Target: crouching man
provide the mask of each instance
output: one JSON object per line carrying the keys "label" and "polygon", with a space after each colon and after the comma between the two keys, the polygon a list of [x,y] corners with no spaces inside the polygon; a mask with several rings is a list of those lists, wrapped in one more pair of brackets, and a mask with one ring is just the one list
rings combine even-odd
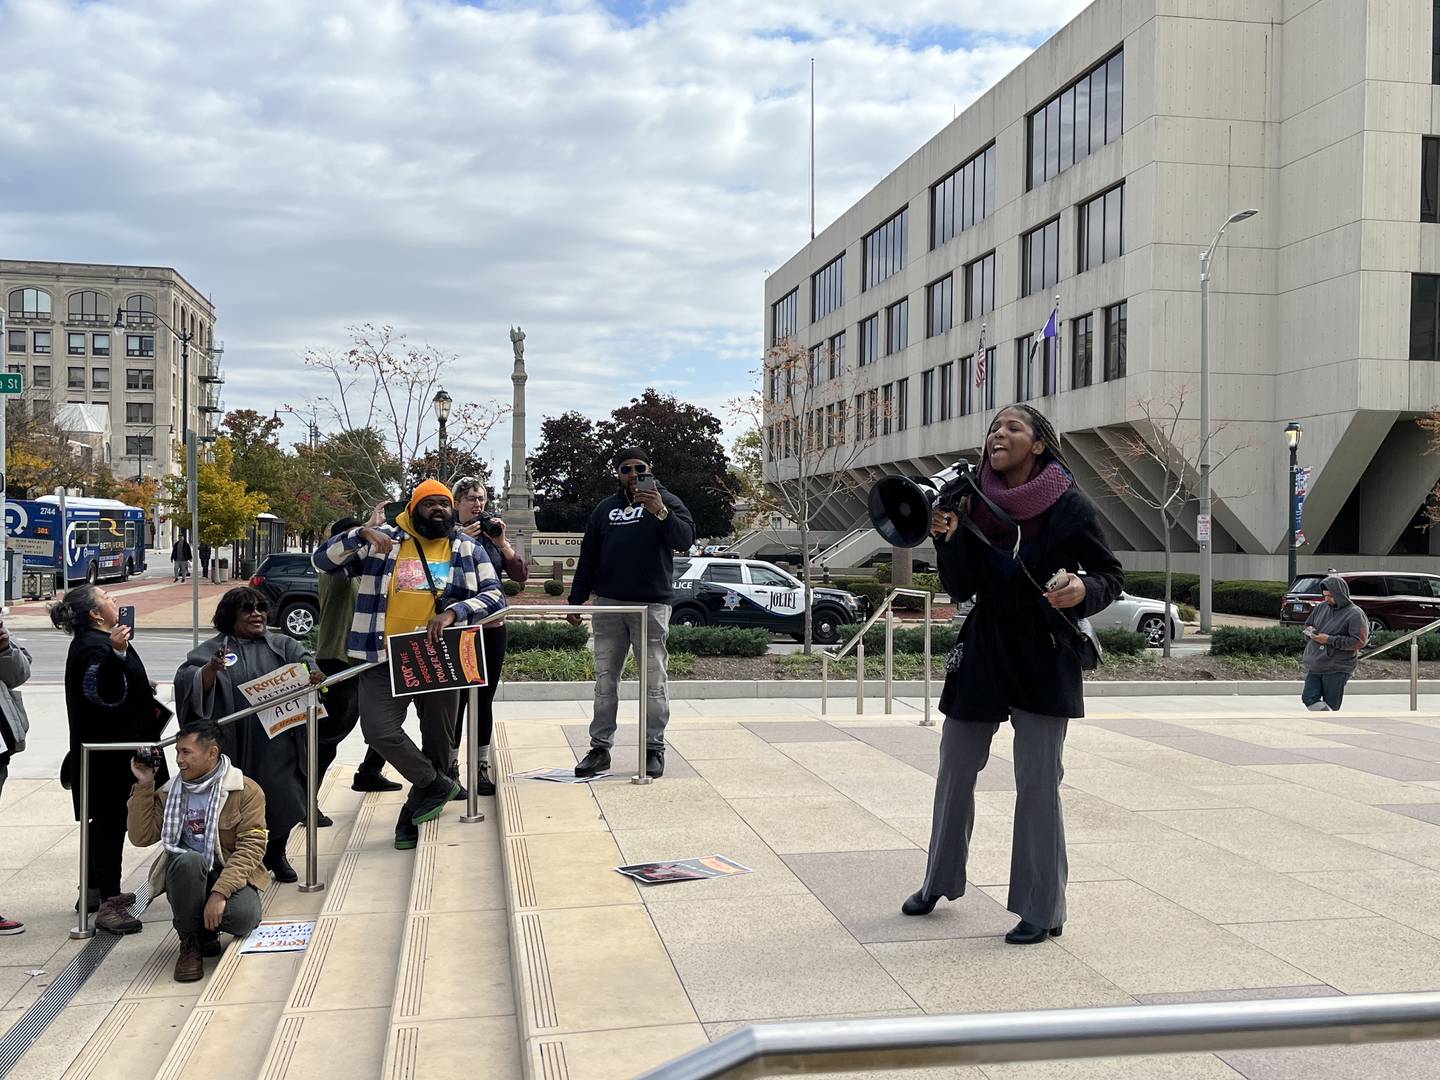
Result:
{"label": "crouching man", "polygon": [[203,957],[221,955],[220,931],[242,938],[255,928],[261,918],[261,894],[272,878],[263,865],[267,838],[264,794],[255,781],[247,777],[221,753],[222,731],[212,721],[193,721],[182,728],[175,747],[179,777],[156,791],[154,768],[135,758],[130,767],[137,780],[128,803],[128,836],[138,848],[161,842],[164,848],[149,876],[153,897],[168,891],[180,947],[173,975],[176,982],[193,982],[203,978]]}

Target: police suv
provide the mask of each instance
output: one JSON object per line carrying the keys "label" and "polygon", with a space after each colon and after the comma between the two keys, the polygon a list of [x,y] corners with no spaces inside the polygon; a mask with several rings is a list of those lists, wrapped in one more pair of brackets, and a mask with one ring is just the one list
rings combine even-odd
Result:
{"label": "police suv", "polygon": [[[674,595],[670,625],[757,627],[803,640],[805,590],[801,581],[769,562],[718,557],[677,557],[674,561]],[[831,645],[839,640],[839,626],[863,621],[865,607],[859,597],[839,589],[815,587],[812,591],[812,633],[814,642]]]}

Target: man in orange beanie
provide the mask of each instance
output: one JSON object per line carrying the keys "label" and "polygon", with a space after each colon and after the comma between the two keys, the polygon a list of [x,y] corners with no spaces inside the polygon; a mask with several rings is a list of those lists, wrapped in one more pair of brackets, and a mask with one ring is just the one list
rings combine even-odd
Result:
{"label": "man in orange beanie", "polygon": [[[454,505],[448,487],[431,478],[416,487],[393,525],[384,523],[384,507],[377,507],[370,524],[333,536],[314,553],[313,563],[321,572],[358,577],[359,587],[348,643],[348,656],[359,661],[383,661],[389,636],[426,629],[435,639],[450,625],[478,620],[507,606],[494,566],[475,540],[455,526]],[[459,784],[446,773],[459,696],[452,691],[397,697],[392,694],[388,669],[381,665],[359,675],[360,723],[367,742],[413,785],[396,825],[395,847],[408,850],[418,844],[418,825],[441,815],[447,802],[462,794]],[[417,748],[403,728],[411,700],[415,701],[421,728],[421,746]]]}

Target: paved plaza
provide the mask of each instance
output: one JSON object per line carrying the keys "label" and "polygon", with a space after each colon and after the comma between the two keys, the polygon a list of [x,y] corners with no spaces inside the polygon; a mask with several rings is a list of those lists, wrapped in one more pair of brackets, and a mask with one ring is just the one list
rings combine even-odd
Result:
{"label": "paved plaza", "polygon": [[[394,796],[356,795],[338,766],[321,801],[337,825],[321,834],[321,894],[271,887],[266,914],[319,918],[308,953],[245,957],[232,947],[196,985],[170,981],[176,946],[163,900],[147,914],[145,933],[115,941],[100,967],[9,1075],[18,1078],[404,1077],[455,1074],[551,1080],[622,1080],[752,1021],[1432,990],[1440,979],[1440,717],[1432,706],[1412,715],[1400,698],[1356,696],[1343,715],[1308,714],[1291,698],[1102,698],[1069,730],[1064,797],[1072,868],[1065,936],[1028,948],[1000,940],[1016,919],[1004,909],[1013,791],[1007,728],[981,781],[968,895],[922,919],[903,918],[897,906],[922,878],[939,732],[917,726],[918,701],[899,701],[894,715],[837,701],[822,719],[816,700],[675,702],[666,778],[645,788],[617,779],[576,786],[505,780],[481,824],[461,824],[457,810],[424,827],[417,852],[393,851]],[[77,848],[68,793],[42,777],[12,780],[0,802],[0,909],[27,920],[25,935],[0,940],[0,1035],[10,1028],[82,946],[69,940]],[[1440,1074],[1440,1045],[1421,1043],[864,1074],[969,1080],[1433,1077]],[[499,707],[497,772],[572,764],[586,745],[587,703],[533,702]],[[613,871],[618,864],[719,853],[754,870],[733,878],[642,887]],[[633,718],[616,753],[616,769],[633,767]],[[137,883],[152,852],[131,851],[126,875]]]}

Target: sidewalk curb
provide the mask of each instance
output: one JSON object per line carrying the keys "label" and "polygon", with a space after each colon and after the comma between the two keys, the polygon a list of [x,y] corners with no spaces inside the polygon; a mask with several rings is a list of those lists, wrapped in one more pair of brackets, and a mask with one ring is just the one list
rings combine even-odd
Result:
{"label": "sidewalk curb", "polygon": [[[1298,696],[1303,688],[1303,680],[1191,681],[1096,681],[1085,682],[1086,697],[1211,696]],[[670,680],[667,695],[674,700],[804,698],[820,698],[820,680]],[[549,701],[590,701],[593,696],[593,682],[525,682],[503,681],[496,695],[496,702]],[[1352,680],[1345,689],[1348,695],[1408,694],[1409,680]],[[918,680],[894,681],[893,696],[912,698],[924,695],[924,683]],[[833,679],[829,685],[829,695],[836,700],[854,697],[855,680]],[[619,686],[621,700],[635,701],[637,694],[636,682],[625,681]],[[883,697],[883,679],[867,679],[867,698]],[[1420,693],[1427,695],[1440,694],[1440,680],[1420,680]],[[938,700],[943,680],[932,679],[932,698]]]}

